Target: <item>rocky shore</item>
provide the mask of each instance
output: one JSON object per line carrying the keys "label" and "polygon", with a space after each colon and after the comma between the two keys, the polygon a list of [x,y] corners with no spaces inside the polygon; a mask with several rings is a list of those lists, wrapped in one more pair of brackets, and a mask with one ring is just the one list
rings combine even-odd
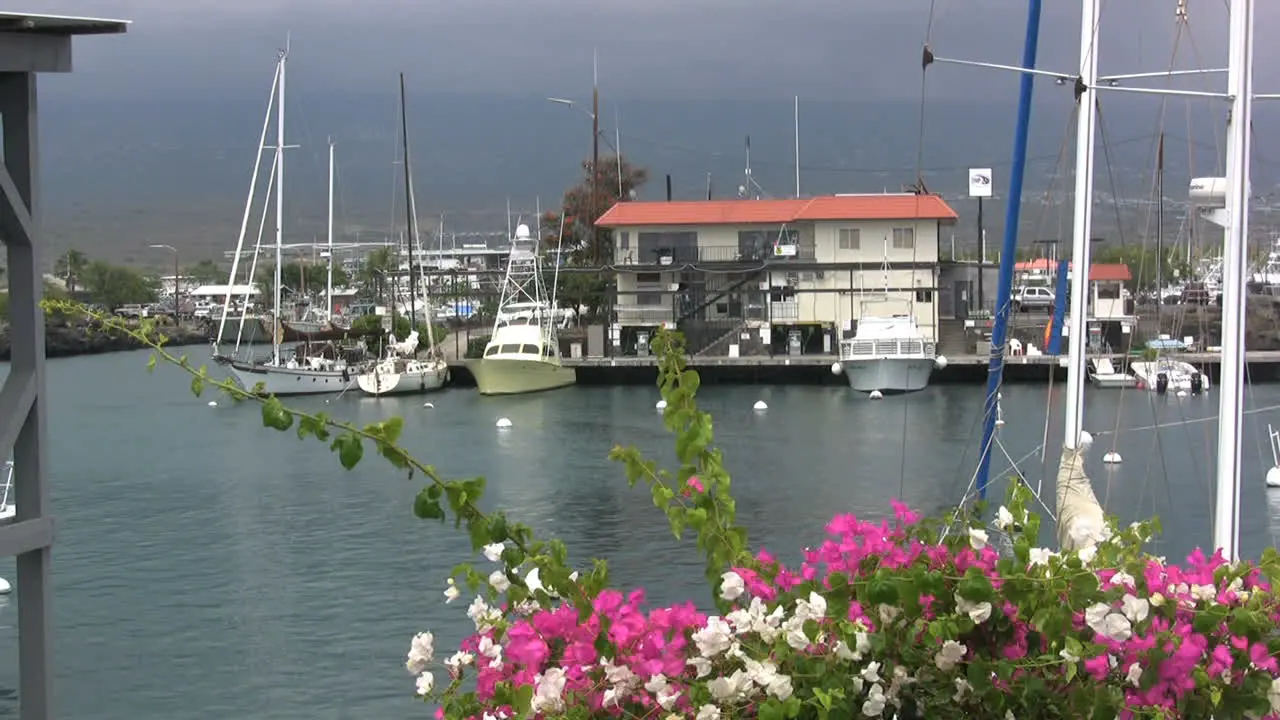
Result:
{"label": "rocky shore", "polygon": [[[51,321],[46,323],[46,355],[51,358],[79,356],[140,349],[143,345],[131,337],[115,332],[103,330],[89,325]],[[168,339],[165,345],[174,346],[183,346],[209,343],[209,334],[204,327],[184,325],[177,327],[171,326],[160,329]],[[7,325],[0,327],[0,361],[8,361],[10,357],[10,346],[9,329]]]}

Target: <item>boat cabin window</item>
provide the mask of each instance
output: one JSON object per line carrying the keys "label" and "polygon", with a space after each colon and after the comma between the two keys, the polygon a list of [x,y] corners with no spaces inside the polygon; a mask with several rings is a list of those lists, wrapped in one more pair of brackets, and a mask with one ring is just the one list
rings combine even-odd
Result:
{"label": "boat cabin window", "polygon": [[543,356],[548,357],[546,358],[551,358],[555,356],[554,348],[551,346],[547,346],[543,348]]}
{"label": "boat cabin window", "polygon": [[520,352],[524,354],[539,355],[539,350],[537,346],[533,344],[523,344],[520,349]]}
{"label": "boat cabin window", "polygon": [[485,353],[486,357],[490,356],[495,355],[499,352],[499,346],[493,345],[488,348]]}
{"label": "boat cabin window", "polygon": [[514,354],[519,352],[519,344],[505,344],[500,346],[500,352],[504,354]]}

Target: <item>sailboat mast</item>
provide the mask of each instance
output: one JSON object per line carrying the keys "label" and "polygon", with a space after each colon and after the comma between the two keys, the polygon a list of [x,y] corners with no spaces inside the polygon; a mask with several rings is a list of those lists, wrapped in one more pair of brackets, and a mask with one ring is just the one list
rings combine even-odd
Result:
{"label": "sailboat mast", "polygon": [[400,89],[402,136],[404,151],[404,175],[407,201],[406,206],[408,214],[407,223],[409,263],[409,283],[411,328],[417,330],[416,304],[418,299],[415,264],[415,247],[417,243],[418,233],[416,214],[416,204],[414,198],[407,127],[407,111],[404,73],[399,73]]}
{"label": "sailboat mast", "polygon": [[1163,264],[1164,260],[1163,247],[1164,223],[1164,192],[1163,188],[1164,176],[1164,135],[1161,131],[1158,141],[1156,191],[1158,196],[1157,205],[1156,234],[1156,304],[1157,336],[1162,331],[1161,318],[1164,280],[1163,275]]}
{"label": "sailboat mast", "polygon": [[1226,216],[1228,220],[1222,268],[1222,345],[1219,423],[1216,465],[1216,500],[1214,512],[1214,542],[1229,563],[1238,559],[1240,542],[1241,434],[1245,369],[1244,365],[1246,252],[1249,223],[1249,190],[1253,85],[1253,43],[1254,3],[1250,0],[1231,0],[1229,8],[1228,94],[1231,99],[1231,114],[1228,127]]}
{"label": "sailboat mast", "polygon": [[328,190],[327,245],[328,259],[326,283],[326,293],[327,319],[331,322],[333,318],[333,258],[334,214],[335,145],[330,139],[329,145]]}
{"label": "sailboat mast", "polygon": [[276,165],[276,186],[275,211],[276,217],[274,281],[275,281],[272,337],[273,357],[277,364],[280,360],[282,286],[283,227],[285,123],[285,98],[287,51],[281,53],[280,62],[279,87],[277,111],[277,142],[275,159]]}
{"label": "sailboat mast", "polygon": [[[997,302],[992,331],[988,383],[984,403],[983,430],[976,483],[981,498],[985,499],[990,473],[991,454],[997,411],[997,397],[1001,382],[1016,253],[1021,204],[1017,200],[1022,197],[1028,140],[1028,134],[1034,85],[1034,74],[1023,71],[1020,78],[1020,91],[1013,147],[1009,194],[1012,201],[1006,203],[1006,216],[998,279]],[[1037,56],[1042,0],[1029,0],[1022,64],[1024,70],[1034,70]]]}
{"label": "sailboat mast", "polygon": [[1068,449],[1078,449],[1084,421],[1084,385],[1086,377],[1087,319],[1088,286],[1091,261],[1092,204],[1093,189],[1096,109],[1095,92],[1099,38],[1099,0],[1082,0],[1080,48],[1080,75],[1076,86],[1077,128],[1075,170],[1072,264],[1069,313],[1069,342],[1064,447]]}

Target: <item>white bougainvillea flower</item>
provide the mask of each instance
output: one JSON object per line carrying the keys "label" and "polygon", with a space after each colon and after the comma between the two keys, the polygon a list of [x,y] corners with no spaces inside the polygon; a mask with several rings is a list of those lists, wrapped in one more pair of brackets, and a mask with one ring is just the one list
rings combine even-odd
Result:
{"label": "white bougainvillea flower", "polygon": [[1148,600],[1135,597],[1134,595],[1127,593],[1123,596],[1121,611],[1128,620],[1134,624],[1140,623],[1148,617],[1150,609],[1150,604]]}
{"label": "white bougainvillea flower", "polygon": [[732,643],[732,629],[727,622],[717,616],[712,616],[707,619],[706,626],[692,634],[693,639],[703,657],[708,658],[715,657],[729,648]]}
{"label": "white bougainvillea flower", "polygon": [[532,709],[536,712],[544,712],[548,711],[557,712],[562,710],[564,706],[562,695],[566,682],[565,671],[561,668],[552,667],[534,677],[534,694],[532,700]]}
{"label": "white bougainvillea flower", "polygon": [[862,713],[868,717],[879,717],[883,712],[886,706],[887,699],[880,684],[878,683],[872,685],[867,698],[862,707]]}
{"label": "white bougainvillea flower", "polygon": [[423,632],[415,635],[412,639],[406,662],[406,668],[410,674],[419,675],[434,658],[434,638],[432,632]]}
{"label": "white bougainvillea flower", "polygon": [[497,593],[504,593],[510,588],[511,584],[504,571],[497,570],[490,574],[488,581]]}
{"label": "white bougainvillea flower", "polygon": [[935,655],[934,661],[937,668],[942,671],[946,672],[953,669],[965,655],[968,649],[966,646],[954,640],[946,640]]}
{"label": "white bougainvillea flower", "polygon": [[431,672],[427,671],[421,673],[415,682],[417,695],[425,697],[429,695],[434,686],[434,677]]}
{"label": "white bougainvillea flower", "polygon": [[533,593],[546,590],[540,579],[539,571],[539,567],[535,567],[526,575],[525,584],[529,592]]}
{"label": "white bougainvillea flower", "polygon": [[977,528],[969,528],[968,532],[969,542],[972,548],[976,550],[981,550],[987,546],[989,538],[987,531]]}
{"label": "white bougainvillea flower", "polygon": [[1003,505],[998,508],[995,523],[996,527],[1003,531],[1006,531],[1013,526],[1014,521],[1012,513]]}
{"label": "white bougainvillea flower", "polygon": [[1110,606],[1104,603],[1098,603],[1086,609],[1085,614],[1086,624],[1096,633],[1117,642],[1127,641],[1132,635],[1132,626],[1130,620],[1122,614],[1114,611]]}
{"label": "white bougainvillea flower", "polygon": [[745,584],[743,578],[737,573],[733,571],[726,571],[722,576],[720,597],[725,600],[732,602],[742,596],[745,592]]}
{"label": "white bougainvillea flower", "polygon": [[491,562],[497,562],[501,560],[502,553],[505,549],[505,545],[502,543],[485,544],[482,551],[485,558]]}
{"label": "white bougainvillea flower", "polygon": [[981,624],[990,618],[992,611],[992,606],[990,602],[982,601],[984,602],[974,603],[965,599],[957,593],[955,597],[957,611],[966,615],[976,624]]}
{"label": "white bougainvillea flower", "polygon": [[695,720],[719,720],[721,716],[719,708],[714,705],[709,704],[705,704],[698,708]]}
{"label": "white bougainvillea flower", "polygon": [[447,586],[444,592],[446,603],[450,603],[460,596],[460,592],[456,585],[455,580],[451,577],[447,579]]}

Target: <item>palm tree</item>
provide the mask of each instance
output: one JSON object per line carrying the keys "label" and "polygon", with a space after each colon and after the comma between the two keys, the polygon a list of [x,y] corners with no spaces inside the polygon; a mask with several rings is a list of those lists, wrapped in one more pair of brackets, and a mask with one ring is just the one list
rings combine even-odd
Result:
{"label": "palm tree", "polygon": [[69,293],[75,293],[78,284],[89,263],[87,256],[79,250],[73,248],[68,250],[56,260],[53,274],[64,280]]}
{"label": "palm tree", "polygon": [[384,297],[386,288],[387,274],[398,270],[398,261],[395,248],[389,247],[382,247],[374,250],[367,255],[357,276],[365,291],[380,299]]}

